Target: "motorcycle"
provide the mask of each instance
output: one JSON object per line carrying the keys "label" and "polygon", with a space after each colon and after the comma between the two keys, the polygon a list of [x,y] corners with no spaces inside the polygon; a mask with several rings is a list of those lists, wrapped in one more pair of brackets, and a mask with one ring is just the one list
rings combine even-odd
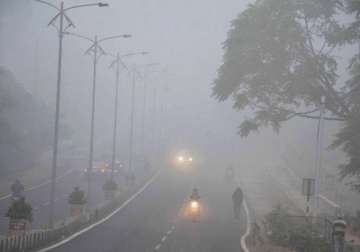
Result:
{"label": "motorcycle", "polygon": [[189,214],[192,221],[193,222],[197,222],[199,220],[201,211],[201,207],[199,201],[195,200],[191,200],[189,204]]}

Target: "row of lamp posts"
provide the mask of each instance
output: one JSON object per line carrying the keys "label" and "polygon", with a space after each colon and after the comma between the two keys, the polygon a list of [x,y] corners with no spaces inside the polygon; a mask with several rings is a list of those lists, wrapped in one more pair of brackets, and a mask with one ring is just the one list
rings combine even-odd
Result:
{"label": "row of lamp posts", "polygon": [[[91,176],[91,170],[93,166],[94,138],[94,132],[96,100],[97,63],[102,55],[106,55],[113,56],[114,59],[109,68],[115,68],[116,79],[115,86],[114,109],[113,139],[112,148],[111,173],[113,178],[116,161],[116,145],[118,113],[119,80],[120,70],[120,66],[127,68],[122,60],[123,58],[138,55],[145,55],[149,52],[138,52],[121,55],[119,53],[112,55],[105,52],[101,45],[103,41],[121,38],[130,38],[132,35],[125,34],[101,38],[95,37],[91,38],[74,33],[68,32],[67,29],[75,26],[66,12],[72,9],[86,7],[107,7],[110,5],[101,2],[97,3],[84,4],[76,5],[64,8],[64,2],[61,2],[59,7],[50,2],[42,0],[33,0],[46,5],[56,10],[57,14],[52,18],[49,24],[55,26],[55,22],[59,19],[58,30],[58,55],[57,74],[56,97],[56,105],[55,118],[54,135],[51,180],[49,220],[49,227],[52,228],[54,224],[54,205],[55,187],[57,167],[58,147],[59,123],[60,108],[61,88],[63,40],[64,35],[74,36],[89,41],[92,45],[86,50],[86,54],[92,55],[93,63],[92,101],[91,102],[91,116],[90,137],[89,156],[87,172],[88,185],[87,192],[87,199],[90,204]],[[135,69],[133,69],[132,92],[131,125],[129,163],[130,172],[132,168],[133,144],[134,111],[135,93]],[[153,63],[147,66],[155,64]]]}

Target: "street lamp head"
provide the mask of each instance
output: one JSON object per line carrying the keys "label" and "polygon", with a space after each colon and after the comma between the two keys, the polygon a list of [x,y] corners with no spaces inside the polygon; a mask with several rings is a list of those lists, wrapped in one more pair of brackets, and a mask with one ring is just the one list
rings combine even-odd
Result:
{"label": "street lamp head", "polygon": [[98,5],[98,7],[108,7],[109,5],[110,4],[106,3],[99,2]]}
{"label": "street lamp head", "polygon": [[150,53],[148,52],[144,51],[140,53],[142,55],[146,55]]}
{"label": "street lamp head", "polygon": [[133,36],[129,34],[125,34],[124,33],[123,38],[129,38]]}

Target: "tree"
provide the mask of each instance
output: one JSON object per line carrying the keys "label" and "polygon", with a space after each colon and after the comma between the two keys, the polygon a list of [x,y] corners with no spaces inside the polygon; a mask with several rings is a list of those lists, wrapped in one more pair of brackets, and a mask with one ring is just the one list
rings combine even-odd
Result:
{"label": "tree", "polygon": [[249,5],[232,23],[232,27],[224,44],[224,61],[218,71],[218,75],[213,85],[213,95],[217,100],[222,101],[232,98],[234,102],[234,109],[253,112],[253,116],[244,120],[239,127],[239,132],[242,137],[247,137],[252,131],[257,131],[262,127],[271,126],[277,133],[283,123],[295,117],[301,117],[311,119],[318,119],[318,113],[322,98],[325,98],[325,107],[329,114],[324,119],[340,122],[342,126],[332,147],[337,148],[341,147],[348,156],[348,162],[340,167],[342,177],[355,177],[354,186],[360,190],[360,136],[359,132],[360,126],[359,74],[360,66],[358,56],[351,59],[348,70],[351,78],[344,82],[339,76],[337,49],[350,42],[358,41],[359,37],[350,32],[349,29],[359,29],[359,22],[355,21],[348,27],[341,24],[339,16],[345,15],[350,16],[352,12],[360,13],[358,1],[354,0],[343,1],[337,0],[258,0],[253,4]]}
{"label": "tree", "polygon": [[103,188],[104,191],[114,191],[118,190],[118,185],[115,180],[111,179],[108,179],[104,184],[102,188]]}
{"label": "tree", "polygon": [[[22,171],[34,167],[41,155],[50,148],[53,140],[53,124],[54,120],[52,115],[53,110],[31,95],[16,79],[10,71],[0,66],[0,175]],[[67,125],[61,124],[61,138],[63,139],[70,136],[71,132]]]}

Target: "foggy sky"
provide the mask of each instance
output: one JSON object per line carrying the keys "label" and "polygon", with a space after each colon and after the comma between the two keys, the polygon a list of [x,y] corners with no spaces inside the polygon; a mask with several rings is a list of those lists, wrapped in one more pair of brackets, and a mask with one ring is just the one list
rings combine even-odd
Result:
{"label": "foggy sky", "polygon": [[[216,0],[109,0],[110,8],[91,8],[75,9],[68,13],[77,27],[69,31],[92,37],[96,35],[100,37],[129,33],[134,38],[109,41],[102,45],[107,52],[124,54],[136,51],[149,51],[150,55],[133,58],[128,64],[159,62],[162,70],[166,69],[166,74],[156,73],[151,75],[146,83],[149,87],[146,121],[148,128],[155,119],[152,112],[152,102],[153,87],[158,86],[158,102],[164,101],[165,113],[160,115],[165,128],[164,138],[181,148],[199,148],[203,151],[221,156],[244,157],[256,159],[259,154],[269,157],[262,160],[266,163],[272,160],[279,161],[287,146],[305,144],[304,139],[309,139],[306,146],[313,146],[316,122],[301,122],[302,128],[298,126],[300,121],[289,123],[278,137],[269,130],[244,140],[236,135],[237,127],[245,115],[232,110],[230,102],[220,104],[210,97],[211,85],[222,59],[222,43],[226,38],[231,22],[245,7],[251,1],[231,0],[222,1]],[[53,107],[55,95],[57,54],[57,39],[56,30],[46,25],[55,13],[52,9],[39,3],[28,0],[0,0],[0,65],[10,69],[16,77],[34,96]],[[74,130],[74,141],[82,147],[87,147],[89,131],[91,78],[91,58],[83,53],[89,47],[88,43],[73,37],[65,37],[64,42],[63,77],[61,109],[62,119]],[[95,142],[97,146],[95,151],[99,152],[103,148],[110,148],[111,131],[113,114],[114,71],[108,68],[111,59],[104,57],[99,62],[98,75]],[[119,143],[122,156],[126,156],[125,150],[128,143],[130,99],[130,82],[128,74],[123,70],[121,77],[119,123]],[[143,82],[139,80],[137,86],[136,136],[140,131],[140,116],[142,88]],[[65,6],[88,2],[66,0]],[[305,148],[310,157],[307,165],[311,166],[313,150]],[[167,93],[162,92],[164,84],[169,88]],[[148,136],[146,141],[151,141],[152,136]],[[52,1],[58,5],[61,1]]]}

